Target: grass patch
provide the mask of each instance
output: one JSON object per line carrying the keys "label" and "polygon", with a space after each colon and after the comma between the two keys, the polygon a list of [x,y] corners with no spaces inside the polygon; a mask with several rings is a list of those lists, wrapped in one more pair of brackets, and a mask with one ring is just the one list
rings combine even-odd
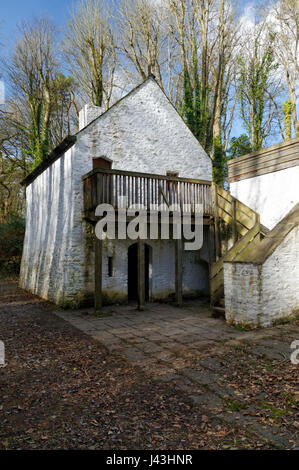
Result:
{"label": "grass patch", "polygon": [[286,409],[278,408],[265,401],[262,401],[260,404],[260,408],[267,410],[269,410],[271,413],[271,417],[274,421],[278,421],[284,416],[288,414],[288,409]]}
{"label": "grass patch", "polygon": [[226,402],[227,408],[231,411],[239,411],[247,409],[248,407],[245,403],[235,400],[231,399],[227,399]]}
{"label": "grass patch", "polygon": [[249,331],[252,329],[250,328],[245,326],[239,325],[234,325],[233,328],[238,331],[245,332]]}
{"label": "grass patch", "polygon": [[96,313],[92,314],[93,317],[98,318],[104,318],[111,317],[112,315],[112,313],[108,313],[110,312],[106,313]]}

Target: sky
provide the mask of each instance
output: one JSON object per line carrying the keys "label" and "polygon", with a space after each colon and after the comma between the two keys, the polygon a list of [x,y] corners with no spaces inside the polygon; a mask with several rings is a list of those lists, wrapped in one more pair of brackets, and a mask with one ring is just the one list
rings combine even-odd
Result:
{"label": "sky", "polygon": [[41,15],[49,17],[53,22],[62,27],[72,8],[75,3],[75,0],[9,0],[7,1],[1,0],[0,24],[1,42],[5,48],[11,48],[17,34],[17,25],[21,23],[24,20],[31,20],[32,18],[41,16]]}
{"label": "sky", "polygon": [[[0,19],[0,31],[2,37],[1,40],[5,48],[11,48],[17,33],[17,25],[21,23],[24,19],[28,20],[43,15],[52,19],[54,23],[62,27],[67,19],[72,8],[76,4],[76,0],[0,0],[1,4]],[[243,6],[255,2],[252,0],[239,0],[239,3]]]}
{"label": "sky", "polygon": [[[70,15],[70,13],[78,0],[0,0],[1,4],[0,21],[0,34],[1,56],[5,55],[12,49],[19,31],[17,27],[23,20],[30,20],[36,17],[45,16],[52,20],[58,27],[63,28],[66,20]],[[238,0],[239,5],[246,9],[246,15],[250,16],[250,8],[248,8],[261,0]],[[236,120],[233,127],[232,135],[239,135],[241,132],[240,120]]]}

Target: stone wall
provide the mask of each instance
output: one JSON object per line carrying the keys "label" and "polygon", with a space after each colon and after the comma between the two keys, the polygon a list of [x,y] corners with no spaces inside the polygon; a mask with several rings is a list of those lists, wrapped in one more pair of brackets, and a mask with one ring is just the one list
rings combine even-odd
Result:
{"label": "stone wall", "polygon": [[234,324],[255,327],[267,327],[284,320],[291,318],[299,313],[299,227],[295,226],[283,239],[273,252],[262,262],[224,262],[225,305],[227,322]]}
{"label": "stone wall", "polygon": [[[212,167],[211,160],[191,133],[154,80],[150,79],[84,129],[78,133],[75,145],[51,165],[26,188],[26,230],[20,278],[21,287],[39,296],[64,306],[75,306],[93,296],[93,242],[89,226],[82,220],[83,198],[82,176],[92,170],[92,158],[103,155],[113,160],[113,168],[142,172],[160,173],[165,174],[167,170],[178,170],[181,176],[211,180],[212,176]],[[155,249],[157,268],[153,277],[153,293],[159,295],[159,289],[165,293],[174,289],[174,262],[172,249],[165,243]],[[104,290],[118,293],[121,298],[127,293],[127,272],[126,261],[127,247],[119,243],[115,277],[107,279],[104,259]],[[193,291],[196,286],[205,289],[207,281],[205,268],[195,268],[192,260],[189,274],[186,262],[184,282],[185,289]],[[198,282],[194,278],[194,272],[198,273]]]}

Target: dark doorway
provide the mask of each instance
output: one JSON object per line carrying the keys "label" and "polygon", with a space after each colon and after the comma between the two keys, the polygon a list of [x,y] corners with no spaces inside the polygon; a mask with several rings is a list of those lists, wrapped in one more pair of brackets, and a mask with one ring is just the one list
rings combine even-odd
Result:
{"label": "dark doorway", "polygon": [[[129,247],[128,252],[128,301],[138,301],[138,244],[136,243]],[[150,299],[151,277],[152,253],[152,249],[149,245],[145,244],[144,247],[144,255],[145,277],[144,281],[145,291],[145,300],[147,303]]]}

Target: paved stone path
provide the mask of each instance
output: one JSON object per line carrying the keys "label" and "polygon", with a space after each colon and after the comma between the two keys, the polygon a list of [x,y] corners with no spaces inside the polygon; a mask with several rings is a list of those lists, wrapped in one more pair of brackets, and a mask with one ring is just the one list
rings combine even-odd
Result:
{"label": "paved stone path", "polygon": [[237,392],[229,384],[229,378],[233,372],[231,365],[221,361],[221,354],[232,348],[237,348],[246,343],[250,343],[253,356],[290,361],[290,343],[299,337],[299,328],[293,325],[283,325],[267,329],[252,331],[241,331],[226,324],[224,320],[212,318],[208,303],[204,301],[192,301],[185,304],[182,309],[166,304],[148,304],[145,311],[139,313],[134,306],[105,307],[101,316],[95,316],[92,310],[82,310],[70,312],[54,312],[59,316],[103,344],[111,351],[116,351],[132,364],[139,366],[153,378],[163,382],[167,386],[175,386],[182,390],[193,402],[226,421],[234,423],[239,420],[241,425],[250,428],[250,432],[255,433],[277,447],[288,447],[295,437],[287,434],[282,435],[278,426],[262,426],[254,417],[250,416],[250,411],[246,414],[238,414],[223,410],[223,401],[238,399]]}

